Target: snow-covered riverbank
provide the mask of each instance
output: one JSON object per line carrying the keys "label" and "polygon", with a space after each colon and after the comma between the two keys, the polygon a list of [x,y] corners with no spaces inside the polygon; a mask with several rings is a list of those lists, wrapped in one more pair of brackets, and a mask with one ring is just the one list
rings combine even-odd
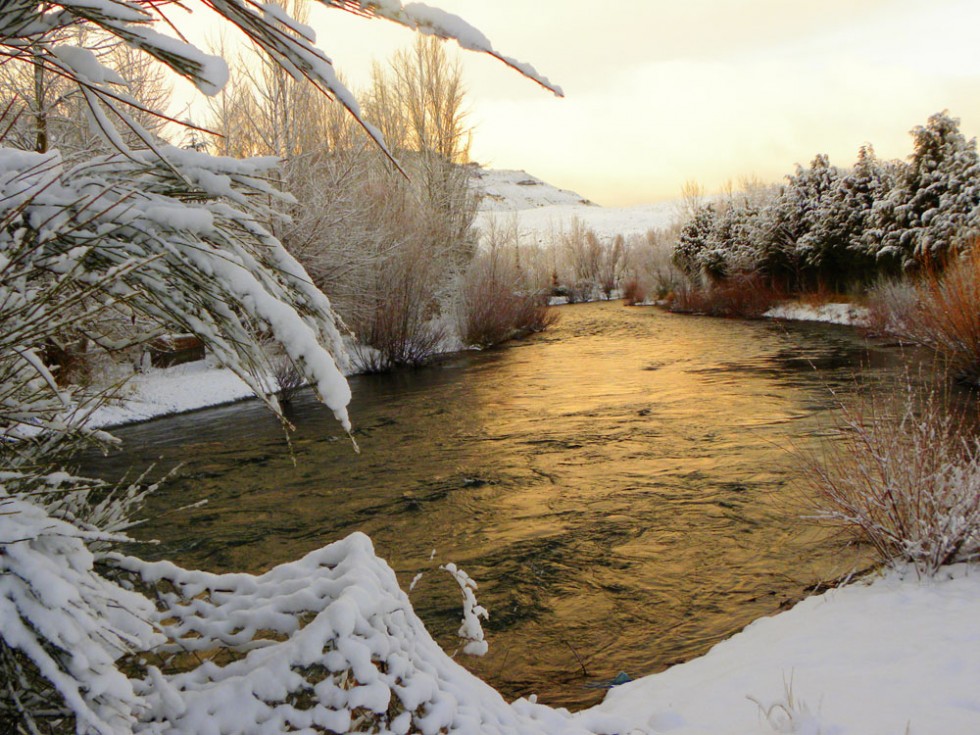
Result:
{"label": "snow-covered riverbank", "polygon": [[918,579],[914,572],[888,574],[808,598],[789,611],[755,623],[700,658],[612,690],[598,710],[628,718],[635,732],[693,734],[791,733],[821,735],[969,735],[980,730],[980,569],[960,564],[942,572],[936,579]]}
{"label": "snow-covered riverbank", "polygon": [[855,326],[865,326],[868,318],[868,312],[866,308],[854,304],[844,303],[829,303],[818,305],[812,305],[799,302],[786,302],[769,310],[763,315],[768,318],[796,321],[810,321]]}
{"label": "snow-covered riverbank", "polygon": [[250,398],[253,394],[248,386],[230,370],[218,367],[208,359],[167,368],[150,368],[145,372],[134,375],[121,390],[117,399],[93,412],[86,423],[93,428],[104,428],[140,422],[163,416],[182,413]]}

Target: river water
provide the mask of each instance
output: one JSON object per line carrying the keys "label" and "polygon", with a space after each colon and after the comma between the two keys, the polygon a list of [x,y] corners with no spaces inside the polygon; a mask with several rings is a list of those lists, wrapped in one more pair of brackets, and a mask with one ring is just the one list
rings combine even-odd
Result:
{"label": "river water", "polygon": [[[853,329],[826,325],[747,322],[684,316],[614,302],[561,307],[558,326],[500,350],[459,354],[421,371],[353,378],[352,416],[361,453],[356,455],[329,412],[302,394],[288,410],[296,429],[288,444],[278,422],[253,401],[117,429],[126,449],[105,459],[88,458],[85,470],[111,476],[156,462],[157,474],[183,462],[178,475],[150,499],[138,538],[160,540],[135,552],[213,571],[261,571],[358,530],[367,532],[406,588],[419,572],[424,575],[409,596],[434,636],[452,653],[460,615],[460,591],[438,564],[454,561],[479,583],[478,598],[491,614],[485,628],[491,652],[483,659],[457,658],[510,698],[536,692],[543,703],[581,708],[603,696],[594,685],[623,671],[635,678],[691,658],[750,623],[805,596],[810,586],[864,564],[860,551],[845,548],[808,520],[793,483],[796,462],[790,448],[808,446],[831,427],[832,390],[844,397],[857,390],[854,374],[861,371],[863,384],[892,382],[901,373],[902,357],[894,348],[869,346]],[[206,499],[206,505],[176,510]]]}

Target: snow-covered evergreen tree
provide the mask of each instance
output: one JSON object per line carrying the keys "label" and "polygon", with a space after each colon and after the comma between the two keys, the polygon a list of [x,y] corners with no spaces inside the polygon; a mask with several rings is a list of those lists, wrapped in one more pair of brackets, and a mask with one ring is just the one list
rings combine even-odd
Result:
{"label": "snow-covered evergreen tree", "polygon": [[676,244],[674,248],[674,263],[690,278],[701,278],[705,261],[705,254],[710,247],[712,234],[715,227],[716,215],[714,205],[710,203],[700,202],[693,208],[693,213],[691,217],[682,227]]}
{"label": "snow-covered evergreen tree", "polygon": [[830,204],[831,194],[840,175],[839,170],[830,164],[828,156],[819,153],[806,169],[798,165],[796,174],[788,178],[787,195],[783,201],[794,210],[787,215],[796,234],[795,247],[803,272],[811,278],[819,279],[827,272],[833,272],[836,265],[834,254],[843,249],[844,245],[834,237],[834,228],[829,226]]}
{"label": "snow-covered evergreen tree", "polygon": [[876,254],[878,258],[898,261],[903,268],[910,268],[927,261],[941,262],[950,251],[966,244],[978,234],[973,215],[980,201],[980,160],[975,139],[967,140],[959,129],[959,121],[947,112],[932,115],[926,124],[912,129],[913,151],[907,163],[899,169],[895,184],[888,196],[876,204],[872,215],[874,232],[877,237]]}
{"label": "snow-covered evergreen tree", "polygon": [[798,288],[800,281],[800,259],[796,244],[802,230],[796,192],[784,183],[776,189],[768,205],[760,210],[755,229],[755,261],[759,270],[771,283],[787,290]]}
{"label": "snow-covered evergreen tree", "polygon": [[825,208],[824,220],[820,225],[829,240],[838,244],[834,257],[841,279],[837,286],[846,286],[848,282],[868,283],[880,273],[880,267],[884,265],[875,258],[868,245],[877,235],[873,230],[872,212],[876,202],[885,200],[893,183],[890,167],[878,159],[871,145],[864,145],[859,149],[858,158],[853,168],[837,180]]}

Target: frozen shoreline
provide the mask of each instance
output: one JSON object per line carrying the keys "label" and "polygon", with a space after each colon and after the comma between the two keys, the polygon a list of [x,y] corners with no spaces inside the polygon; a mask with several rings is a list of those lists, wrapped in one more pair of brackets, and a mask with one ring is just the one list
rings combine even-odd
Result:
{"label": "frozen shoreline", "polygon": [[762,316],[768,318],[795,321],[807,321],[838,324],[852,326],[865,326],[868,318],[868,310],[864,307],[846,303],[829,303],[818,305],[812,305],[796,302],[786,302],[771,309]]}
{"label": "frozen shoreline", "polygon": [[207,359],[168,368],[151,368],[146,372],[134,375],[123,388],[117,400],[94,411],[85,422],[89,428],[111,428],[254,398],[251,389],[230,370],[214,366]]}

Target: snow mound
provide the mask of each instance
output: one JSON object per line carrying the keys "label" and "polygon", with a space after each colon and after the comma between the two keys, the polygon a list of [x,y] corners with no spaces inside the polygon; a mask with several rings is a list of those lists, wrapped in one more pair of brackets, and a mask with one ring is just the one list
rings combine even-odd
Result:
{"label": "snow mound", "polygon": [[114,554],[112,561],[160,592],[159,623],[172,644],[156,648],[156,653],[225,652],[183,674],[156,677],[146,692],[148,711],[137,731],[159,735],[236,733],[242,735],[278,735],[282,733],[363,732],[434,735],[441,733],[520,735],[592,735],[622,732],[622,719],[599,713],[572,714],[520,699],[509,705],[496,691],[454,662],[431,638],[398,585],[393,570],[376,556],[368,536],[358,533],[258,576],[246,574],[216,574],[184,570],[169,562],[148,563]]}

